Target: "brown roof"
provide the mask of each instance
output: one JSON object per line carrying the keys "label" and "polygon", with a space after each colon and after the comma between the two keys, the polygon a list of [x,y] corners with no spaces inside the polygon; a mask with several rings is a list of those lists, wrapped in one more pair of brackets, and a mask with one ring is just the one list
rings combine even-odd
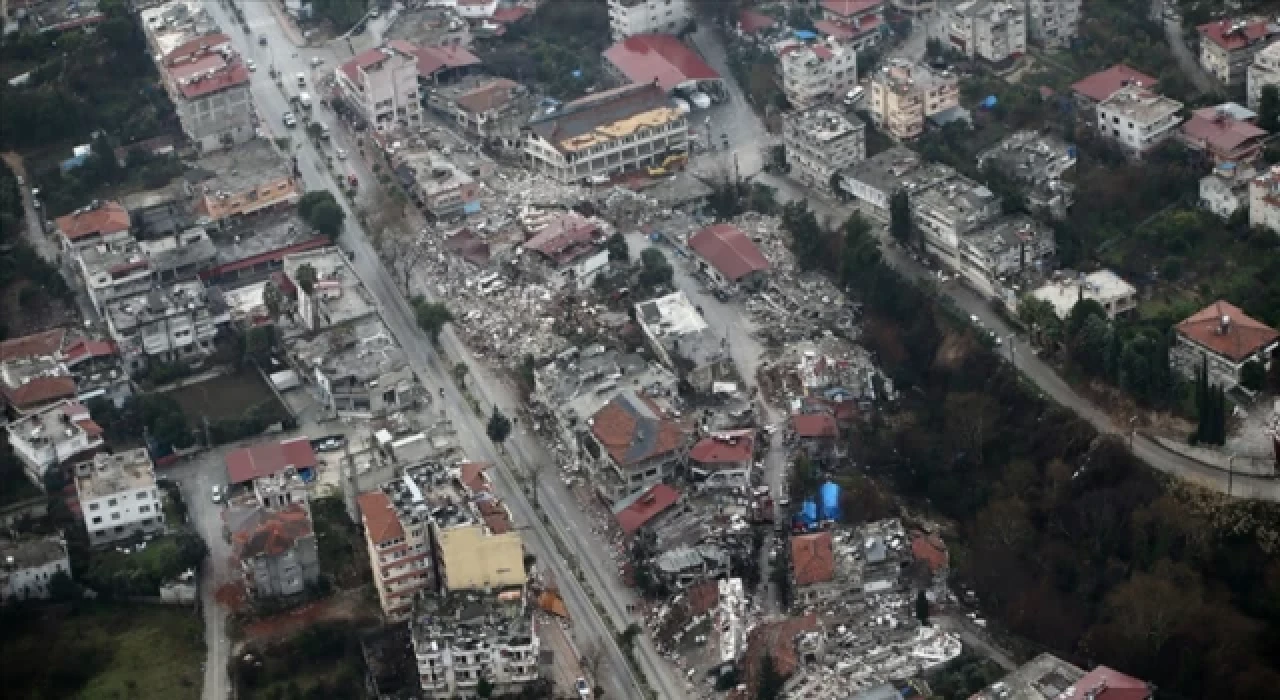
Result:
{"label": "brown roof", "polygon": [[738,15],[739,28],[743,33],[752,34],[776,26],[777,22],[773,18],[758,12],[750,10],[741,10]]}
{"label": "brown roof", "polygon": [[1063,695],[1084,698],[1092,696],[1096,700],[1147,700],[1154,695],[1154,689],[1147,683],[1105,666],[1098,666],[1072,685]]}
{"label": "brown roof", "polygon": [[96,209],[83,210],[57,218],[55,224],[68,240],[74,240],[96,234],[109,234],[129,230],[131,223],[130,216],[122,205],[113,201],[102,202]]}
{"label": "brown roof", "polygon": [[592,431],[597,440],[609,453],[616,463],[624,467],[644,461],[648,458],[673,452],[684,443],[685,434],[678,424],[663,417],[653,404],[633,393],[628,392],[617,396],[593,416]]}
{"label": "brown roof", "polygon": [[75,398],[77,388],[75,380],[68,376],[39,376],[15,388],[3,388],[3,392],[10,403],[20,409],[24,409],[34,407],[60,399]]}
{"label": "brown roof", "polygon": [[744,664],[746,671],[748,691],[748,697],[755,697],[762,662],[766,655],[772,656],[777,672],[784,677],[789,677],[799,665],[796,650],[796,637],[801,634],[818,630],[819,626],[817,615],[812,613],[802,617],[792,617],[773,622],[761,624],[752,629],[748,636]]}
{"label": "brown roof", "polygon": [[1177,333],[1237,363],[1264,349],[1280,337],[1276,330],[1246,315],[1242,310],[1226,301],[1219,300],[1184,320],[1175,327]]}
{"label": "brown roof", "polygon": [[620,527],[626,535],[630,536],[655,517],[677,503],[681,493],[669,485],[660,483],[629,497],[614,506],[614,513]]}
{"label": "brown roof", "polygon": [[834,577],[834,562],[833,537],[830,530],[816,533],[792,536],[791,541],[791,563],[795,585],[800,586],[831,582]]}
{"label": "brown roof", "polygon": [[692,586],[686,590],[689,614],[694,616],[704,614],[717,606],[719,601],[719,580],[708,580]]}
{"label": "brown roof", "polygon": [[715,224],[699,231],[689,239],[687,244],[728,279],[735,282],[753,272],[769,270],[769,263],[746,234],[735,226],[728,224]]}
{"label": "brown roof", "polygon": [[883,10],[885,0],[825,0],[822,4],[823,8],[837,15],[844,17],[853,17],[870,10],[877,9]]}
{"label": "brown roof", "polygon": [[927,535],[923,533],[917,532],[911,535],[911,545],[914,559],[925,562],[932,573],[947,568],[949,555],[944,542],[936,535]]}
{"label": "brown roof", "polygon": [[1268,39],[1277,33],[1271,29],[1269,20],[1261,20],[1247,23],[1237,31],[1232,31],[1234,25],[1231,20],[1224,19],[1199,25],[1197,30],[1202,37],[1229,51],[1239,50]]}
{"label": "brown roof", "polygon": [[1071,86],[1074,91],[1096,102],[1100,102],[1106,100],[1123,87],[1136,82],[1145,87],[1154,87],[1157,83],[1156,79],[1138,71],[1124,64],[1118,64],[1103,71],[1091,75],[1075,83]]}
{"label": "brown roof", "polygon": [[236,484],[284,471],[288,466],[297,469],[316,467],[316,457],[309,440],[303,436],[275,443],[266,443],[238,449],[228,453],[225,459],[229,483]]}
{"label": "brown roof", "polygon": [[480,114],[500,107],[510,101],[512,90],[518,86],[516,82],[503,78],[498,78],[477,87],[465,93],[457,99],[457,104],[462,108],[470,112]]}
{"label": "brown roof", "polygon": [[475,462],[465,462],[459,465],[460,474],[459,479],[466,488],[473,493],[489,490],[489,483],[485,474],[491,465],[487,463]]}
{"label": "brown roof", "polygon": [[707,80],[718,80],[721,76],[692,49],[675,36],[664,34],[642,34],[629,37],[615,44],[604,52],[604,58],[621,72],[630,82],[638,84],[656,84],[669,93],[685,81]]}
{"label": "brown roof", "polygon": [[249,520],[243,529],[233,534],[233,546],[239,559],[245,559],[262,555],[274,557],[282,555],[293,548],[298,540],[313,534],[311,522],[306,510],[299,504],[294,504],[282,510],[273,512],[261,511],[261,516]]}
{"label": "brown roof", "polygon": [[1181,128],[1185,139],[1191,141],[1194,147],[1204,147],[1217,154],[1229,154],[1252,141],[1255,145],[1259,145],[1268,132],[1248,122],[1237,120],[1228,116],[1216,113],[1214,107],[1195,111],[1192,116]]}
{"label": "brown roof", "polygon": [[364,527],[370,541],[376,544],[380,544],[404,537],[404,531],[397,514],[386,494],[380,490],[361,494],[358,498],[358,502]]}
{"label": "brown roof", "polygon": [[651,83],[639,84],[630,84],[584,97],[565,104],[551,114],[536,118],[529,126],[533,132],[561,151],[563,142],[592,132],[599,128],[660,108],[671,108],[671,102],[666,91]]}
{"label": "brown roof", "polygon": [[62,347],[66,336],[66,329],[55,329],[47,331],[0,342],[0,363],[7,362],[12,360],[55,356]]}
{"label": "brown roof", "polygon": [[835,438],[839,436],[839,430],[835,417],[827,413],[809,413],[807,414],[799,414],[792,417],[792,424],[797,436],[803,438]]}
{"label": "brown roof", "polygon": [[459,45],[448,45],[422,48],[416,50],[417,68],[420,77],[430,76],[443,69],[480,65],[481,60],[465,48]]}

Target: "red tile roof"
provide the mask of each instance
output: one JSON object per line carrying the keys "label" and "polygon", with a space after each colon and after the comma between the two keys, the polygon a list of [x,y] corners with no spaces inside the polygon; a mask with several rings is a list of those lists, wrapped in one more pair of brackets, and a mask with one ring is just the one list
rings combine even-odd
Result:
{"label": "red tile roof", "polygon": [[1197,26],[1197,30],[1201,37],[1229,51],[1245,48],[1258,42],[1269,38],[1275,34],[1267,28],[1270,23],[1267,19],[1245,24],[1241,30],[1231,31],[1233,24],[1231,20],[1224,19]]}
{"label": "red tile roof", "polygon": [[132,221],[126,209],[116,201],[106,201],[95,209],[89,209],[59,217],[55,221],[58,229],[69,240],[73,241],[96,234],[107,235],[129,230]]}
{"label": "red tile roof", "polygon": [[1236,120],[1228,116],[1217,114],[1213,107],[1195,111],[1192,117],[1181,126],[1184,137],[1198,147],[1207,148],[1217,154],[1229,154],[1251,141],[1260,142],[1268,132],[1248,122]]}
{"label": "red tile roof", "polygon": [[260,477],[281,472],[287,467],[304,468],[314,468],[316,464],[315,454],[308,439],[304,437],[300,437],[276,443],[265,443],[235,450],[227,454],[225,459],[228,475],[228,482],[232,484],[244,483]]}
{"label": "red tile roof", "polygon": [[758,12],[750,10],[742,10],[738,15],[739,28],[742,32],[750,34],[774,27],[778,24],[773,18]]}
{"label": "red tile roof", "polygon": [[913,556],[916,560],[925,562],[932,573],[947,568],[949,560],[949,554],[945,545],[940,538],[935,535],[927,535],[923,533],[918,532],[911,534],[911,544]]}
{"label": "red tile roof", "polygon": [[842,17],[852,17],[876,9],[883,10],[884,0],[824,0],[822,5],[825,10]]}
{"label": "red tile roof", "polygon": [[529,9],[525,7],[505,7],[496,10],[491,18],[492,21],[499,24],[510,24],[516,22],[525,17],[529,14]]}
{"label": "red tile roof", "polygon": [[404,538],[404,531],[397,514],[386,494],[381,491],[374,491],[360,494],[357,500],[368,539],[375,544],[379,544]]}
{"label": "red tile roof", "polygon": [[807,414],[799,414],[792,417],[792,424],[797,436],[803,438],[837,438],[839,434],[838,426],[834,416],[826,413],[809,413]]}
{"label": "red tile roof", "polygon": [[96,422],[91,419],[83,419],[74,422],[91,437],[100,437],[104,431]]}
{"label": "red tile roof", "polygon": [[[1174,326],[1177,333],[1186,337],[1235,362],[1240,362],[1274,342],[1280,337],[1276,330],[1250,317],[1237,307],[1223,300],[1219,300]],[[1229,319],[1224,331],[1223,318]]]}
{"label": "red tile roof", "polygon": [[332,245],[332,240],[323,236],[318,236],[311,239],[221,265],[211,268],[200,273],[201,279],[209,279],[218,277],[222,275],[253,267],[261,263],[279,261],[286,255],[294,254]]}
{"label": "red tile roof", "polygon": [[698,442],[690,451],[689,456],[692,461],[702,464],[731,464],[751,461],[753,454],[753,431],[749,429],[734,431],[729,431],[707,437]]}
{"label": "red tile roof", "polygon": [[684,443],[685,434],[678,424],[661,416],[654,405],[632,393],[625,393],[617,396],[592,417],[592,433],[617,464],[624,467],[638,463],[650,458],[674,452]]}
{"label": "red tile roof", "polygon": [[58,354],[66,338],[66,329],[54,329],[47,331],[0,342],[0,363],[21,359],[44,357],[52,357]]}
{"label": "red tile roof", "polygon": [[642,84],[656,82],[665,91],[672,91],[683,82],[695,80],[718,80],[721,76],[689,47],[673,36],[662,34],[643,34],[630,37],[615,44],[605,51],[604,57],[622,72],[631,83]]}
{"label": "red tile roof", "polygon": [[657,484],[637,495],[630,503],[626,503],[623,508],[615,512],[615,517],[622,531],[629,536],[633,534],[655,517],[672,506],[679,501],[680,493],[672,487],[666,484]]}
{"label": "red tile roof", "polygon": [[857,27],[844,21],[822,20],[814,22],[814,29],[819,33],[841,41],[864,36],[877,30],[883,22],[879,16],[859,18]]}
{"label": "red tile roof", "polygon": [[473,462],[466,462],[459,465],[460,474],[459,480],[472,494],[491,490],[486,473],[491,465],[487,463]]}
{"label": "red tile roof", "polygon": [[732,281],[736,281],[753,272],[769,270],[769,263],[746,234],[732,224],[716,224],[703,229],[690,238],[688,243],[691,248],[710,263],[723,275]]}
{"label": "red tile roof", "polygon": [[791,541],[791,564],[794,581],[797,586],[831,582],[834,578],[834,562],[833,537],[830,531],[792,536]]}
{"label": "red tile roof", "polygon": [[513,89],[517,88],[518,84],[513,81],[503,78],[497,78],[477,87],[458,97],[456,101],[458,106],[470,112],[480,114],[498,108],[510,101]]}
{"label": "red tile roof", "polygon": [[115,343],[110,341],[80,339],[68,347],[62,354],[64,362],[74,364],[88,358],[113,356],[118,354],[118,349]]}
{"label": "red tile roof", "polygon": [[416,49],[417,69],[420,76],[429,76],[443,69],[478,65],[482,63],[480,59],[466,49],[459,45],[450,45]]}
{"label": "red tile roof", "polygon": [[77,387],[74,378],[67,376],[39,376],[31,379],[25,383],[14,388],[0,387],[9,403],[20,409],[33,408],[56,400],[74,398],[76,394]]}
{"label": "red tile roof", "polygon": [[166,64],[173,65],[185,60],[202,52],[206,52],[221,47],[231,47],[230,37],[224,33],[219,32],[196,37],[180,44],[163,57]]}
{"label": "red tile roof", "polygon": [[276,557],[284,554],[293,548],[298,540],[313,535],[312,525],[306,510],[298,503],[278,511],[261,511],[260,517],[250,519],[244,528],[232,535],[233,548],[238,558],[246,559],[258,556]]}
{"label": "red tile roof", "polygon": [[1153,87],[1157,84],[1157,80],[1124,64],[1118,64],[1103,71],[1091,75],[1075,83],[1071,86],[1074,91],[1096,102],[1101,102],[1109,98],[1117,91],[1129,84],[1138,83],[1146,87]]}
{"label": "red tile roof", "polygon": [[1105,666],[1098,666],[1075,683],[1063,693],[1063,697],[1086,698],[1092,692],[1094,700],[1147,700],[1154,695],[1153,689],[1145,682]]}
{"label": "red tile roof", "polygon": [[196,99],[228,88],[249,83],[249,72],[246,65],[237,61],[217,70],[211,77],[204,78],[194,82],[188,82],[180,85],[180,90],[186,99]]}
{"label": "red tile roof", "polygon": [[558,264],[564,264],[578,258],[590,250],[588,245],[600,232],[598,225],[574,212],[565,212],[557,216],[546,224],[545,228],[524,244],[525,248],[537,251],[552,259]]}

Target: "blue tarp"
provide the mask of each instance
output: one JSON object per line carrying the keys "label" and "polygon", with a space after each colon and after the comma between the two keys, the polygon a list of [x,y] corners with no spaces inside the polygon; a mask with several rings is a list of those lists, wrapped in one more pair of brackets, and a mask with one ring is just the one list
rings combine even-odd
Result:
{"label": "blue tarp", "polygon": [[475,214],[481,212],[481,202],[477,201],[473,201],[465,204],[464,207],[464,212],[467,214]]}
{"label": "blue tarp", "polygon": [[804,501],[800,516],[807,528],[812,528],[818,523],[818,511],[817,504],[812,499]]}
{"label": "blue tarp", "polygon": [[990,109],[997,105],[998,101],[996,96],[992,95],[985,98],[981,101],[980,106],[985,109]]}
{"label": "blue tarp", "polygon": [[572,77],[580,79],[582,76],[582,71],[579,69],[572,72]]}
{"label": "blue tarp", "polygon": [[794,34],[796,38],[807,41],[816,39],[817,35],[814,31],[806,30],[794,30]]}
{"label": "blue tarp", "polygon": [[822,507],[822,519],[827,520],[838,520],[840,516],[839,500],[840,486],[833,482],[827,482],[821,485],[820,491]]}

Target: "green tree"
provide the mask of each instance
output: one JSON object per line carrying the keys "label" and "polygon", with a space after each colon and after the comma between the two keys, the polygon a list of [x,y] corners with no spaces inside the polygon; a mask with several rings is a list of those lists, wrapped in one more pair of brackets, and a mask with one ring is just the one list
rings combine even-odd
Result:
{"label": "green tree", "polygon": [[904,245],[909,245],[912,241],[913,226],[911,220],[911,215],[909,194],[904,190],[897,190],[890,198],[890,219],[889,232],[895,240]]}
{"label": "green tree", "polygon": [[629,247],[625,238],[621,233],[615,233],[606,241],[606,248],[611,262],[626,263],[630,260],[630,254]]}
{"label": "green tree", "polygon": [[924,590],[918,591],[915,603],[915,613],[917,618],[921,625],[929,625],[929,603],[926,594]]}
{"label": "green tree", "polygon": [[297,270],[295,274],[298,287],[305,293],[310,295],[314,289],[314,286],[317,279],[317,270],[309,263],[303,263]]}
{"label": "green tree", "polygon": [[762,661],[757,682],[757,689],[755,700],[776,700],[781,697],[786,678],[777,667],[776,661],[770,652],[766,652]]}
{"label": "green tree", "polygon": [[486,432],[490,440],[498,444],[503,444],[512,431],[512,425],[510,419],[506,417],[504,413],[495,406],[486,427]]}
{"label": "green tree", "polygon": [[416,297],[413,303],[415,310],[415,314],[418,325],[426,332],[433,343],[438,343],[439,335],[443,329],[444,325],[454,320],[454,316],[443,303],[427,301],[421,297]]}
{"label": "green tree", "polygon": [[1275,85],[1269,85],[1262,88],[1259,98],[1257,123],[1259,127],[1269,132],[1273,132],[1280,128],[1280,88]]}
{"label": "green tree", "polygon": [[487,699],[492,697],[495,690],[493,683],[486,677],[479,678],[476,688],[477,697]]}
{"label": "green tree", "polygon": [[244,335],[244,355],[246,360],[252,361],[265,370],[270,367],[270,361],[273,342],[271,326],[255,326],[248,329]]}
{"label": "green tree", "polygon": [[298,211],[301,218],[317,231],[331,239],[336,239],[341,233],[346,214],[330,190],[315,190],[307,193],[299,200]]}
{"label": "green tree", "polygon": [[453,377],[456,383],[461,387],[465,387],[466,378],[469,373],[469,368],[467,364],[463,362],[458,362],[453,367],[451,371]]}
{"label": "green tree", "polygon": [[1252,391],[1261,391],[1266,386],[1266,370],[1262,363],[1256,360],[1252,360],[1242,365],[1240,377],[1240,382],[1243,387]]}
{"label": "green tree", "polygon": [[800,452],[795,461],[789,476],[788,485],[788,495],[794,503],[800,503],[807,499],[817,499],[822,476],[807,454]]}
{"label": "green tree", "polygon": [[641,287],[651,289],[661,285],[671,285],[673,280],[674,272],[662,251],[655,247],[650,247],[641,252],[641,269],[638,282]]}

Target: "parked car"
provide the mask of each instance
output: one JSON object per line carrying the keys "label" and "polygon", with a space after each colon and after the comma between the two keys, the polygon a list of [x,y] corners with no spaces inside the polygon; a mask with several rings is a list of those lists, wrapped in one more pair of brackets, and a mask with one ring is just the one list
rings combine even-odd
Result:
{"label": "parked car", "polygon": [[587,682],[584,678],[578,678],[575,683],[575,688],[579,696],[580,700],[589,700],[592,696],[592,692]]}
{"label": "parked car", "polygon": [[260,34],[258,38],[258,43],[262,46],[266,46],[268,42],[267,34]]}
{"label": "parked car", "polygon": [[246,61],[246,65],[247,69],[251,72],[256,72],[256,63],[251,59]]}
{"label": "parked car", "polygon": [[211,499],[214,504],[221,504],[224,499],[224,493],[221,485],[216,484],[212,486],[211,495]]}

